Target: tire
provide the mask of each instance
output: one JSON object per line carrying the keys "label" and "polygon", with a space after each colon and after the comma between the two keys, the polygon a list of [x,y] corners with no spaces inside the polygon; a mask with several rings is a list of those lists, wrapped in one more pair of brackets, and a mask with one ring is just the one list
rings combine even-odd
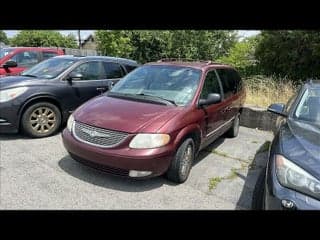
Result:
{"label": "tire", "polygon": [[260,174],[257,180],[257,182],[254,189],[252,199],[252,209],[255,210],[264,210],[264,204],[265,186],[265,169],[263,169]]}
{"label": "tire", "polygon": [[233,138],[238,136],[240,124],[240,114],[238,113],[233,121],[233,123],[229,130],[227,131],[226,136],[229,137]]}
{"label": "tire", "polygon": [[51,135],[55,133],[59,128],[61,124],[61,115],[60,111],[57,106],[51,103],[47,102],[40,102],[32,105],[27,108],[23,114],[21,120],[22,128],[25,133],[30,136],[35,138],[46,137]]}
{"label": "tire", "polygon": [[177,151],[173,160],[172,161],[166,174],[167,179],[168,179],[173,182],[178,183],[182,183],[186,181],[189,175],[195,155],[194,150],[195,150],[195,146],[194,142],[192,138],[187,138],[179,147]]}

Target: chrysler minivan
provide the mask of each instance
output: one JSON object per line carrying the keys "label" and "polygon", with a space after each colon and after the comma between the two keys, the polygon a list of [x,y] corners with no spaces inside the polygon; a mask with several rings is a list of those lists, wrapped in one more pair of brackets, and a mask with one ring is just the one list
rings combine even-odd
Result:
{"label": "chrysler minivan", "polygon": [[240,77],[236,70],[230,66],[206,61],[184,61],[169,59],[143,65],[134,70],[117,83],[110,91],[89,101],[78,108],[68,119],[67,128],[62,132],[63,143],[72,158],[82,163],[109,173],[127,177],[144,178],[165,174],[169,180],[179,183],[186,181],[193,163],[199,151],[211,143],[220,136],[225,133],[231,137],[237,136],[239,128],[239,120],[245,98],[245,90]]}

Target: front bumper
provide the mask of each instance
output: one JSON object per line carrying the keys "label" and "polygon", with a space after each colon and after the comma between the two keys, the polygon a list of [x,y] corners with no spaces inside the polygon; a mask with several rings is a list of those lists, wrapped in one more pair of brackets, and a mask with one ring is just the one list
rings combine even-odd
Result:
{"label": "front bumper", "polygon": [[265,189],[264,204],[266,210],[290,210],[282,206],[282,200],[288,200],[294,203],[294,210],[320,210],[320,201],[304,194],[282,186],[277,179],[275,171],[272,164],[270,171],[267,175]]}
{"label": "front bumper", "polygon": [[161,175],[167,171],[173,157],[173,146],[169,145],[155,149],[132,149],[128,148],[129,140],[126,140],[117,147],[110,149],[93,146],[79,141],[73,137],[73,136],[66,128],[62,133],[63,144],[69,153],[71,157],[78,161],[95,168],[102,170],[111,174],[129,177],[129,170],[146,171],[153,172],[147,177],[152,177]]}
{"label": "front bumper", "polygon": [[19,130],[19,109],[20,105],[15,104],[14,101],[8,101],[10,102],[5,102],[0,104],[0,133],[17,133]]}

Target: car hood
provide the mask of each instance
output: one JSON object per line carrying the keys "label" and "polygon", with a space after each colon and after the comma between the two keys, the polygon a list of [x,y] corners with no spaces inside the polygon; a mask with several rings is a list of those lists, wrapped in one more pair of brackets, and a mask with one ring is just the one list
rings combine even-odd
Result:
{"label": "car hood", "polygon": [[282,129],[280,135],[281,136],[280,140],[281,148],[285,156],[290,160],[294,162],[310,173],[314,176],[320,179],[320,127],[315,125],[309,124],[303,122],[295,121],[291,119],[288,119],[287,122]]}
{"label": "car hood", "polygon": [[110,97],[104,95],[92,99],[78,108],[74,114],[75,120],[84,123],[98,127],[131,133],[146,132],[156,132],[167,122],[180,112],[182,111],[183,107],[168,106],[151,103]]}
{"label": "car hood", "polygon": [[14,87],[22,86],[26,86],[35,84],[35,80],[37,82],[42,81],[36,78],[29,77],[23,76],[8,76],[10,77],[6,77],[0,78],[0,89],[4,89]]}

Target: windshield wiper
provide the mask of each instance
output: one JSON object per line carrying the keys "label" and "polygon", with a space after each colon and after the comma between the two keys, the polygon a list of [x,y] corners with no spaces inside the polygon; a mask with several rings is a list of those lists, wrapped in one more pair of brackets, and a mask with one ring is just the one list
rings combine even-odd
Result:
{"label": "windshield wiper", "polygon": [[36,78],[37,78],[37,76],[28,74],[21,74],[21,76],[31,77]]}
{"label": "windshield wiper", "polygon": [[171,104],[169,105],[172,105],[177,106],[176,102],[173,100],[167,99],[159,96],[146,94],[142,93],[138,93],[140,94],[134,94],[140,96],[145,96],[155,98],[161,101],[161,102],[165,101],[166,102]]}

